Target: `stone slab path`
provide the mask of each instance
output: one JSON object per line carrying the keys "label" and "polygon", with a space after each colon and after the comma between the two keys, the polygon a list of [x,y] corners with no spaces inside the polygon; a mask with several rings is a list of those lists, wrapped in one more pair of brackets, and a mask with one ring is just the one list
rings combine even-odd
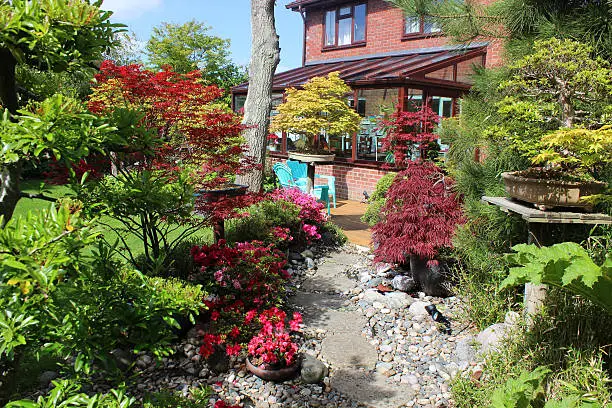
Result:
{"label": "stone slab path", "polygon": [[368,323],[368,319],[348,297],[352,294],[359,285],[358,281],[348,277],[346,273],[362,260],[363,256],[347,252],[336,252],[321,260],[315,274],[305,278],[292,300],[295,306],[303,311],[305,327],[309,330],[325,334],[321,342],[320,358],[330,367],[329,385],[348,399],[358,402],[364,406],[383,408],[393,408],[403,406],[415,396],[415,389],[408,384],[394,383],[375,370],[378,360],[378,350],[366,337],[362,332]]}

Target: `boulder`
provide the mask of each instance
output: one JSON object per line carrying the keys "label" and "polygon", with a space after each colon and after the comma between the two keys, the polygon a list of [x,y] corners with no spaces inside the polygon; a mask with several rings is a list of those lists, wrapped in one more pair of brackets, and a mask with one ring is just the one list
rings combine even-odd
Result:
{"label": "boulder", "polygon": [[509,333],[512,326],[505,323],[497,323],[490,326],[481,332],[476,336],[476,341],[481,344],[480,353],[483,354],[487,354],[493,351],[499,350],[504,340]]}
{"label": "boulder", "polygon": [[308,249],[307,249],[302,252],[301,253],[300,255],[305,258],[314,258],[314,255],[312,251]]}
{"label": "boulder", "polygon": [[322,382],[324,378],[328,375],[328,369],[326,365],[312,356],[307,354],[306,354],[302,361],[300,374],[302,382],[309,384],[316,384]]}
{"label": "boulder", "polygon": [[45,371],[40,374],[39,378],[39,382],[41,386],[46,387],[54,380],[58,378],[60,374],[54,371]]}
{"label": "boulder", "polygon": [[304,258],[300,253],[293,252],[289,252],[288,259],[290,261],[301,262],[305,259]]}
{"label": "boulder", "polygon": [[371,304],[375,302],[379,302],[381,303],[385,302],[385,295],[381,294],[379,291],[372,289],[368,289],[363,292],[363,300]]}
{"label": "boulder", "polygon": [[401,292],[391,292],[384,295],[385,299],[385,303],[389,308],[394,309],[403,309],[411,305],[413,301],[412,297],[405,293]]}
{"label": "boulder", "polygon": [[392,283],[393,288],[399,291],[404,292],[410,292],[415,290],[418,286],[414,279],[410,277],[402,275],[398,275],[393,278]]}
{"label": "boulder", "polygon": [[473,336],[469,336],[460,339],[456,342],[455,357],[458,364],[465,363],[463,362],[471,363],[476,361],[476,354],[477,350],[474,344],[475,340]]}
{"label": "boulder", "polygon": [[420,301],[416,301],[411,304],[409,308],[409,312],[414,316],[428,316],[429,314],[424,307],[430,304],[429,303]]}
{"label": "boulder", "polygon": [[373,288],[377,287],[378,285],[382,284],[382,278],[378,277],[373,277],[375,278],[370,279],[366,284],[368,287]]}

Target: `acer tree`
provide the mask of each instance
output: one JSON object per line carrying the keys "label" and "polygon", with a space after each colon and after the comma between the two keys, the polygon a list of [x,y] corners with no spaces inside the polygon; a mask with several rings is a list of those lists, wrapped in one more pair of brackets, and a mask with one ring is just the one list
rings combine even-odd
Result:
{"label": "acer tree", "polygon": [[426,105],[415,111],[405,111],[398,109],[387,119],[381,121],[379,127],[385,131],[385,135],[382,139],[382,147],[383,151],[389,151],[393,153],[396,166],[402,168],[409,164],[417,153],[423,158],[427,158],[427,152],[430,144],[437,141],[438,137],[434,132],[441,118],[428,106]]}
{"label": "acer tree", "polygon": [[[205,85],[200,70],[181,75],[168,69],[157,72],[144,69],[140,65],[117,66],[112,61],[104,61],[96,78],[97,84],[89,100],[89,110],[100,117],[107,117],[116,129],[114,140],[110,140],[106,149],[117,171],[117,175],[109,175],[96,183],[92,196],[93,201],[103,203],[110,214],[124,225],[117,235],[121,240],[124,232],[130,231],[141,239],[146,265],[138,265],[150,271],[157,265],[163,265],[164,257],[170,253],[177,244],[206,224],[228,215],[241,201],[227,200],[214,204],[206,202],[203,198],[194,202],[194,193],[202,189],[207,190],[219,188],[232,181],[236,175],[251,169],[252,161],[245,157],[246,149],[241,133],[244,129],[240,117],[227,109],[219,100],[224,94],[218,87]],[[130,261],[135,262],[135,257],[124,241],[123,249]],[[205,217],[193,217],[194,208],[198,209]]]}
{"label": "acer tree", "polygon": [[316,153],[319,147],[315,145],[316,136],[324,132],[330,135],[337,135],[350,134],[359,130],[361,120],[361,116],[347,104],[346,95],[351,92],[351,88],[341,79],[338,72],[333,72],[324,77],[315,77],[311,79],[300,89],[291,88],[286,91],[286,100],[276,108],[279,113],[272,119],[271,132],[283,131],[298,134],[305,138],[297,146],[299,150],[306,153]]}
{"label": "acer tree", "polygon": [[[62,71],[89,64],[99,59],[102,53],[112,42],[113,34],[122,26],[109,22],[111,12],[100,10],[101,1],[91,3],[86,0],[75,0],[70,2],[46,0],[39,1],[25,0],[14,0],[9,2],[0,0],[0,80],[0,105],[13,115],[17,113],[19,106],[15,73],[17,64],[24,64],[41,69]],[[10,218],[21,195],[19,185],[22,166],[22,152],[9,143],[7,135],[2,136],[3,147],[0,156],[0,215],[4,215],[4,223]]]}
{"label": "acer tree", "polygon": [[446,178],[440,168],[428,161],[409,163],[405,170],[398,173],[387,193],[387,200],[381,211],[381,221],[373,227],[374,238],[378,245],[374,253],[378,261],[383,261],[404,264],[410,256],[411,264],[413,260],[428,261],[434,260],[440,248],[452,247],[452,239],[456,226],[462,222],[462,214],[458,197],[451,191],[452,181]]}

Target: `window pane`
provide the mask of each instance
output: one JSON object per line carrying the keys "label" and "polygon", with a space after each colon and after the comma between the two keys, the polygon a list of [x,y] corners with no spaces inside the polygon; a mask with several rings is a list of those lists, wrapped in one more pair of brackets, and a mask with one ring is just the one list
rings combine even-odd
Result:
{"label": "window pane", "polygon": [[434,33],[439,32],[442,30],[441,29],[438,24],[437,24],[430,18],[425,17],[424,22],[424,32],[427,33]]}
{"label": "window pane", "polygon": [[351,7],[343,7],[339,9],[339,14],[342,18],[342,16],[346,16],[351,14]]}
{"label": "window pane", "polygon": [[325,18],[325,45],[327,46],[331,45],[335,45],[335,39],[336,15],[335,11],[327,11]]}
{"label": "window pane", "polygon": [[420,18],[417,16],[406,16],[405,19],[405,32],[406,34],[415,33],[419,33],[420,31]]}
{"label": "window pane", "polygon": [[245,102],[246,100],[246,95],[234,95],[234,108],[235,112],[241,113],[243,111]]}
{"label": "window pane", "polygon": [[354,42],[361,41],[365,41],[366,25],[366,4],[355,6],[354,13]]}
{"label": "window pane", "polygon": [[345,18],[338,21],[338,45],[346,45],[351,44],[352,18]]}

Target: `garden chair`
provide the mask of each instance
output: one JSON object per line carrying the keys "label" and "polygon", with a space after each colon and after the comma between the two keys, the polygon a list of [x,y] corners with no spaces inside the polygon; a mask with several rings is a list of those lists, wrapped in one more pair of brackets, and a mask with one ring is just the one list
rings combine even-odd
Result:
{"label": "garden chair", "polygon": [[[289,167],[282,163],[277,163],[273,165],[273,170],[279,180],[279,182],[283,188],[297,188],[301,191],[308,194],[306,180],[308,179],[300,179],[296,180]],[[325,185],[313,187],[313,194],[317,199],[317,200],[325,203],[327,207],[327,213],[330,214],[329,186]]]}
{"label": "garden chair", "polygon": [[[291,172],[296,179],[296,180],[300,180],[303,178],[307,178],[307,164],[296,161],[288,160],[286,162],[287,166],[291,169]],[[334,208],[336,208],[336,199],[335,180],[335,176],[331,176],[315,174],[315,178],[326,179],[329,193],[332,197],[333,203]]]}

